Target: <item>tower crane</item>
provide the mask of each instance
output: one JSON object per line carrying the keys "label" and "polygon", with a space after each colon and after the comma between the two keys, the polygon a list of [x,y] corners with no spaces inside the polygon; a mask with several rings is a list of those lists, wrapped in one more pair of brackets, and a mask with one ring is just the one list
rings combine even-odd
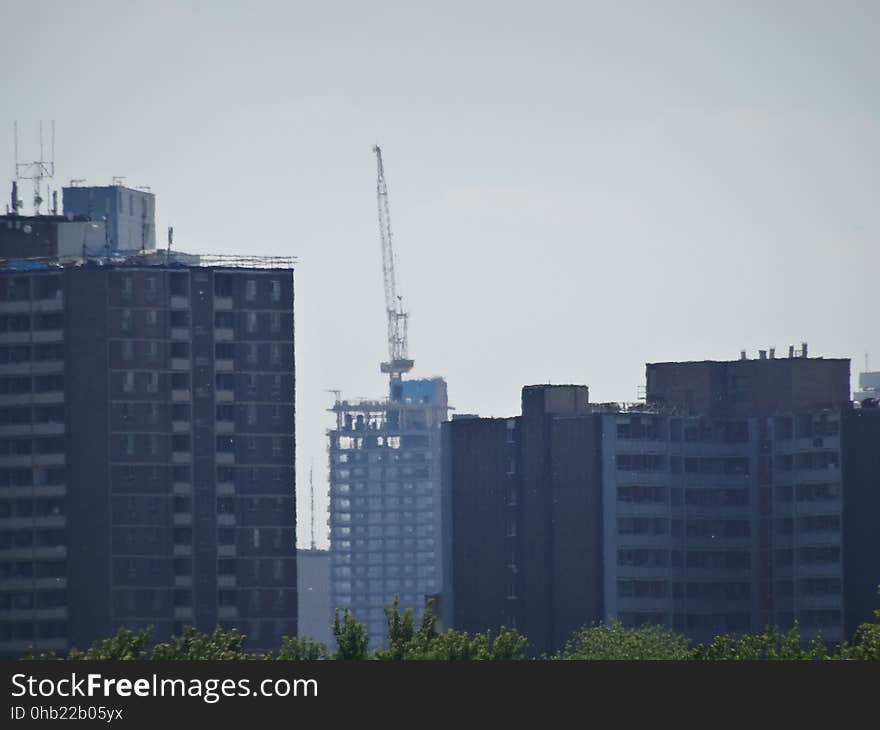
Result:
{"label": "tower crane", "polygon": [[381,148],[377,144],[373,148],[377,161],[377,208],[382,255],[389,361],[381,363],[380,371],[389,375],[393,392],[402,375],[413,368],[414,361],[408,357],[408,314],[403,308],[402,297],[398,295],[389,207],[388,190],[384,170]]}

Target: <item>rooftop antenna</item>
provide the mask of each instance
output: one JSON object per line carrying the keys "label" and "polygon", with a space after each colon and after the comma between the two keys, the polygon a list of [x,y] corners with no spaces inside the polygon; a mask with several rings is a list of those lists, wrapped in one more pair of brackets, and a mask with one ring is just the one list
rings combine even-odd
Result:
{"label": "rooftop antenna", "polygon": [[309,479],[310,493],[310,534],[311,538],[310,543],[310,549],[314,551],[316,549],[314,521],[315,515],[314,490],[313,475],[313,460],[310,465]]}
{"label": "rooftop antenna", "polygon": [[124,176],[113,176],[112,179],[112,185],[115,186],[121,186],[124,184],[121,182],[127,178]]}
{"label": "rooftop antenna", "polygon": [[[41,205],[44,201],[42,194],[43,181],[54,179],[55,173],[55,124],[54,119],[51,123],[51,134],[50,159],[45,159],[44,137],[43,130],[43,121],[39,122],[39,159],[25,163],[19,162],[18,139],[18,129],[17,120],[14,124],[15,171],[16,183],[21,180],[29,180],[33,182],[34,192],[33,198],[34,214],[39,216]],[[21,206],[21,202],[17,200],[16,213]]]}
{"label": "rooftop antenna", "polygon": [[78,178],[76,179],[71,179],[69,185],[71,187],[76,187],[80,185],[82,183],[86,182],[86,179]]}

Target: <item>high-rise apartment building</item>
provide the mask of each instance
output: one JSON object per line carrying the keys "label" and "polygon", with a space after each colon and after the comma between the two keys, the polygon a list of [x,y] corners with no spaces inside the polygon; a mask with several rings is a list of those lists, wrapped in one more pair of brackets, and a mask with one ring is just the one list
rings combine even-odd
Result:
{"label": "high-rise apartment building", "polygon": [[559,649],[574,629],[594,621],[620,619],[625,625],[662,624],[703,642],[720,633],[755,632],[772,623],[788,629],[797,620],[802,634],[836,642],[848,637],[859,622],[870,619],[880,575],[876,561],[880,507],[877,498],[880,409],[854,408],[848,399],[848,361],[797,356],[791,358],[648,365],[648,404],[587,404],[585,387],[533,386],[523,389],[523,415],[509,419],[461,418],[444,425],[444,618],[447,625],[474,631],[514,625],[528,635],[535,653]]}
{"label": "high-rise apartment building", "polygon": [[31,261],[4,249],[6,229],[23,236],[27,218],[0,217],[0,529],[0,654],[15,658],[32,645],[39,651],[65,652],[113,634],[117,628],[153,626],[158,641],[190,624],[209,632],[218,624],[247,632],[251,648],[277,648],[281,635],[297,633],[294,452],[293,272],[291,259],[192,256],[163,252],[131,252],[106,258],[53,256]]}

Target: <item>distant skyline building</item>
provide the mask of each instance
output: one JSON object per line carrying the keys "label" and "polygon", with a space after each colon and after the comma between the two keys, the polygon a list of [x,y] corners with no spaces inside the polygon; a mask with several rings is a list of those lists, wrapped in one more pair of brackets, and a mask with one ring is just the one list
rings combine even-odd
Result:
{"label": "distant skyline building", "polygon": [[0,492],[0,656],[19,657],[27,650],[65,652],[113,635],[119,627],[154,627],[154,640],[163,640],[189,624],[209,633],[218,625],[241,629],[253,650],[278,648],[281,635],[297,632],[296,550],[295,545],[293,270],[291,259],[199,256],[150,252],[109,257],[69,257],[47,261],[23,260],[22,240],[38,228],[19,215],[0,218]]}
{"label": "distant skyline building", "polygon": [[441,571],[439,547],[440,503],[439,499],[440,425],[446,419],[448,410],[447,385],[442,378],[391,381],[392,395],[388,400],[351,402],[338,399],[332,409],[336,416],[336,426],[328,432],[330,469],[330,497],[331,609],[350,609],[369,629],[371,646],[381,646],[387,641],[384,608],[399,596],[401,609],[412,608],[418,617],[424,608],[426,596],[436,592]]}
{"label": "distant skyline building", "polygon": [[866,399],[880,399],[880,371],[869,371],[860,373],[859,378],[859,388],[854,395],[854,399],[860,402]]}
{"label": "distant skyline building", "polygon": [[329,646],[332,640],[331,626],[332,622],[330,604],[330,572],[331,556],[329,550],[299,548],[297,554],[298,631],[300,636],[319,641]]}
{"label": "distant skyline building", "polygon": [[523,415],[508,419],[455,418],[444,426],[444,625],[475,631],[513,625],[531,638],[534,653],[558,650],[577,627],[597,621],[618,619],[631,628],[650,622],[664,625],[702,642],[720,633],[758,632],[768,623],[788,628],[798,620],[802,634],[840,642],[872,614],[880,567],[870,559],[880,551],[877,476],[879,409],[854,409],[848,398],[848,361],[794,356],[790,358],[648,365],[647,405],[588,404],[584,386],[530,386],[523,389]]}

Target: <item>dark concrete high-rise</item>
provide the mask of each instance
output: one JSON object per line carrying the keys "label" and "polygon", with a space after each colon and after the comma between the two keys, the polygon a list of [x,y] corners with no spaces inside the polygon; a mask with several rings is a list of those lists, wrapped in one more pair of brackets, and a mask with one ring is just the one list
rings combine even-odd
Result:
{"label": "dark concrete high-rise", "polygon": [[558,648],[573,631],[586,622],[601,619],[601,461],[599,419],[590,409],[586,386],[528,386],[522,392],[522,416],[504,419],[456,418],[443,425],[443,542],[444,546],[443,625],[475,632],[504,626],[522,631],[531,641],[530,651],[537,654]]}
{"label": "dark concrete high-rise", "polygon": [[194,256],[149,252],[103,258],[60,258],[29,261],[5,258],[0,280],[0,655],[20,656],[30,644],[38,651],[65,651],[113,634],[117,628],[153,626],[158,641],[190,624],[208,632],[219,624],[247,632],[252,648],[278,647],[281,635],[297,633],[294,462],[293,261],[286,259]]}
{"label": "dark concrete high-rise", "polygon": [[848,399],[848,361],[799,358],[786,362],[767,357],[730,363],[669,363],[649,366],[648,404],[587,404],[584,386],[533,386],[523,389],[523,415],[508,419],[461,418],[444,425],[444,620],[448,626],[475,631],[515,626],[528,635],[535,653],[560,649],[573,630],[592,621],[619,619],[628,627],[660,623],[702,642],[724,632],[760,631],[767,623],[787,628],[798,622],[802,635],[837,642],[849,637],[859,622],[869,620],[877,601],[880,506],[880,409],[854,406]]}

